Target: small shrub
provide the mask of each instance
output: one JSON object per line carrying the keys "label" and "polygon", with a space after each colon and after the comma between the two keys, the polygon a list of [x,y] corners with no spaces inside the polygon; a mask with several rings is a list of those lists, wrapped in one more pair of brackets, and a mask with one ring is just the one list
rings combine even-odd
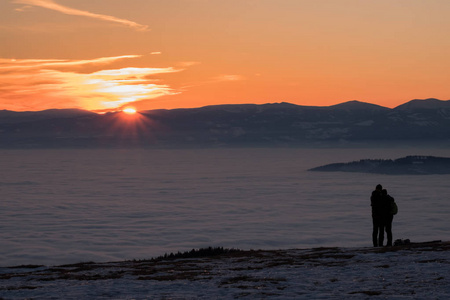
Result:
{"label": "small shrub", "polygon": [[225,248],[221,247],[209,247],[207,248],[193,249],[189,251],[173,253],[167,254],[167,253],[162,256],[157,257],[152,259],[153,260],[170,260],[182,258],[192,258],[209,257],[216,256],[224,254],[233,253],[243,251],[241,250],[232,248],[232,249]]}

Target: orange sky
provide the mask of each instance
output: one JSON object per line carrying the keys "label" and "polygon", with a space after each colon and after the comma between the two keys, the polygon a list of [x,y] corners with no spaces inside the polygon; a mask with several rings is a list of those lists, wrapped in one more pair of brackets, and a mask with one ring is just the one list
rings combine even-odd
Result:
{"label": "orange sky", "polygon": [[358,100],[393,107],[415,98],[429,98],[450,99],[450,38],[450,0],[226,0],[1,0],[0,8],[0,108],[17,111],[56,108],[80,108],[98,111],[115,110],[130,106],[140,109],[195,107],[215,104],[287,102],[303,105],[325,106],[352,100]]}

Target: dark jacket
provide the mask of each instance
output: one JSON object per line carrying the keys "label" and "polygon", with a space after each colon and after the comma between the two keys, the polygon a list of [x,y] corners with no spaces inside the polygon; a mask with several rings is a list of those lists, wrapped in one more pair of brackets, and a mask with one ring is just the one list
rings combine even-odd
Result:
{"label": "dark jacket", "polygon": [[387,218],[392,218],[393,216],[391,212],[391,210],[392,206],[391,206],[393,202],[395,202],[394,198],[388,194],[383,194],[382,197],[383,197],[383,201],[385,206],[385,208],[383,212],[383,216]]}
{"label": "dark jacket", "polygon": [[372,213],[372,217],[375,219],[380,219],[380,220],[386,216],[387,208],[387,202],[385,197],[383,197],[382,192],[378,190],[374,190],[372,193],[371,198]]}

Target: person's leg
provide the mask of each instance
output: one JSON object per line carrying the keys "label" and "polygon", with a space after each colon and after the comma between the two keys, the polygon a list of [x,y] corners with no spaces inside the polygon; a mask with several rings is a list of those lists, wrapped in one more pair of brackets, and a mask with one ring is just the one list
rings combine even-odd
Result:
{"label": "person's leg", "polygon": [[378,232],[379,226],[377,221],[373,218],[373,232],[372,234],[373,246],[376,247],[378,246],[378,240],[377,242],[378,236]]}
{"label": "person's leg", "polygon": [[392,242],[393,238],[392,233],[392,223],[393,217],[390,217],[390,218],[387,223],[385,228],[387,236],[387,246],[392,246]]}
{"label": "person's leg", "polygon": [[379,233],[378,244],[379,247],[382,247],[383,246],[384,238],[384,232],[385,228],[383,227],[385,227],[383,222],[381,222],[378,229]]}

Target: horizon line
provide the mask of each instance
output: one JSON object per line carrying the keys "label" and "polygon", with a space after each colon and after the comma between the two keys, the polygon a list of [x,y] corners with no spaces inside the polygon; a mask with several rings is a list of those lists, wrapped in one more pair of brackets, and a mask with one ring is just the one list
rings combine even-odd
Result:
{"label": "horizon line", "polygon": [[[287,104],[302,107],[313,107],[324,108],[336,106],[349,103],[356,103],[367,104],[377,106],[383,108],[390,109],[394,109],[407,103],[414,101],[430,101],[434,100],[442,102],[446,102],[450,100],[443,100],[436,98],[430,98],[420,99],[418,98],[407,101],[401,104],[394,107],[389,107],[376,104],[369,102],[357,100],[351,100],[338,103],[330,105],[307,105],[297,104],[285,101],[277,102],[269,102],[260,104],[252,103],[228,103],[207,105],[191,107],[165,108],[145,109],[139,110],[137,109],[138,114],[140,112],[162,110],[173,110],[196,109],[209,107],[228,106],[238,106],[251,105],[262,106],[260,105]],[[76,110],[95,113],[97,114],[116,113],[121,112],[125,109],[131,105],[127,105],[127,107],[122,107],[114,109],[104,110],[89,110],[75,107],[71,108],[52,108],[40,110],[29,110],[17,111],[5,109],[0,109],[0,111],[5,111],[21,113],[43,112],[48,111],[56,110],[60,111],[67,110]]]}

